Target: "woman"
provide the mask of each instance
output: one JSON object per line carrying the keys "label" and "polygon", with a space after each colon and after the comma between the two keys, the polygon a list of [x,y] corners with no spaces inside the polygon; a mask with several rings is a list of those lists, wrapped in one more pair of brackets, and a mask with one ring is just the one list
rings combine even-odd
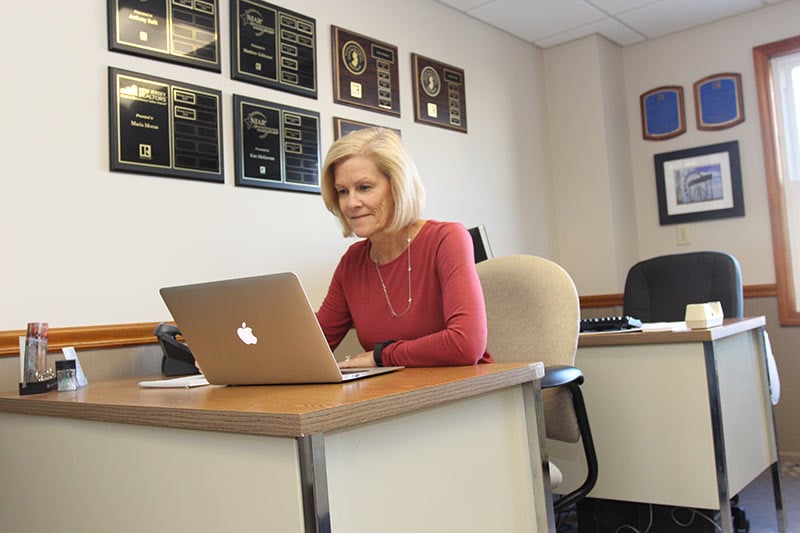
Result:
{"label": "woman", "polygon": [[426,196],[415,166],[395,133],[388,129],[372,128],[356,131],[340,139],[331,146],[322,169],[322,194],[325,205],[341,222],[344,237],[355,236],[363,239],[350,246],[339,262],[317,317],[332,349],[337,346],[354,326],[361,345],[366,351],[339,363],[341,367],[469,365],[493,360],[486,351],[487,331],[484,301],[474,264],[471,239],[463,225],[420,219]]}

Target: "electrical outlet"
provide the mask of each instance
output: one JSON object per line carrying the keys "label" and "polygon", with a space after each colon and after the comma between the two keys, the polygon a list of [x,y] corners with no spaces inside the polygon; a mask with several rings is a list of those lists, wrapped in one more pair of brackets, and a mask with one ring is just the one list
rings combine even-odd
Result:
{"label": "electrical outlet", "polygon": [[685,224],[676,226],[676,237],[678,246],[688,245],[690,244],[689,231],[689,226]]}

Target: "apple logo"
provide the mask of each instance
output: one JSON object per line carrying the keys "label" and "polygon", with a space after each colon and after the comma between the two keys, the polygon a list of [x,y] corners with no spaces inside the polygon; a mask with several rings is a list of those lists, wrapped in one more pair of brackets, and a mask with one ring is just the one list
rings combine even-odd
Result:
{"label": "apple logo", "polygon": [[257,343],[258,339],[253,333],[251,328],[246,325],[246,322],[243,322],[241,327],[237,329],[237,333],[239,337],[245,344],[249,345],[253,345]]}

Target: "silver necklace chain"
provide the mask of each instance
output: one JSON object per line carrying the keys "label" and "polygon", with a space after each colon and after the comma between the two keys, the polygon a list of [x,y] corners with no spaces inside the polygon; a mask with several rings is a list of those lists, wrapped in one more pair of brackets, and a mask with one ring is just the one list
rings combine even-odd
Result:
{"label": "silver necklace chain", "polygon": [[407,258],[408,266],[407,264],[408,278],[408,304],[406,310],[398,314],[393,307],[388,294],[387,288],[382,277],[378,263],[378,258],[374,259],[373,262],[389,308],[391,313],[394,318],[398,318],[403,316],[409,312],[412,304],[411,270],[411,235],[410,230],[407,239]]}

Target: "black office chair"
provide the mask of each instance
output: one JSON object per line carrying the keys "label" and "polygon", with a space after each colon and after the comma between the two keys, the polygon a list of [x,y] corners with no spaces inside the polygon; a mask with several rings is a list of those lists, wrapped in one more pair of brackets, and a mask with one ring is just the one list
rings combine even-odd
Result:
{"label": "black office chair", "polygon": [[728,253],[713,251],[702,251],[680,254],[664,255],[641,261],[631,267],[626,278],[623,303],[623,313],[646,322],[684,321],[686,304],[720,301],[725,318],[743,317],[743,291],[740,267],[737,259]]}
{"label": "black office chair", "polygon": [[[727,253],[715,251],[702,251],[660,256],[638,262],[631,267],[626,278],[623,303],[623,314],[638,318],[644,322],[683,321],[687,304],[720,301],[725,318],[743,318],[743,287],[739,263],[735,257]],[[745,512],[738,504],[738,494],[732,500],[733,523],[736,531],[746,531],[750,528]]]}

